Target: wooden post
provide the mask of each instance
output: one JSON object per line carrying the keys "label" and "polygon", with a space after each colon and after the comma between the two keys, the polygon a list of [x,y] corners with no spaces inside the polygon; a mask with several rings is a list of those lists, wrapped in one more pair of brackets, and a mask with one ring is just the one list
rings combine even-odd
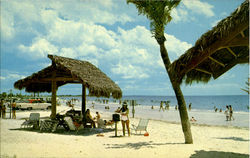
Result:
{"label": "wooden post", "polygon": [[51,115],[51,119],[55,119],[56,117],[56,91],[57,87],[56,82],[54,79],[52,82],[52,102]]}
{"label": "wooden post", "polygon": [[117,121],[115,121],[115,137],[117,137]]}
{"label": "wooden post", "polygon": [[136,101],[134,100],[132,100],[132,114],[134,119],[135,110],[134,107],[136,105]]}
{"label": "wooden post", "polygon": [[86,109],[86,88],[82,83],[82,115],[84,116]]}

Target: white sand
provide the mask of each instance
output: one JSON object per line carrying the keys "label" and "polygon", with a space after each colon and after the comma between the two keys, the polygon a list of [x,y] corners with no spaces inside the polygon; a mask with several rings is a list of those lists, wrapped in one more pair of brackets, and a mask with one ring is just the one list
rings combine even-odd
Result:
{"label": "white sand", "polygon": [[[148,137],[141,135],[133,135],[129,137],[118,137],[114,138],[115,132],[111,131],[102,133],[105,137],[97,137],[98,130],[83,130],[76,134],[75,132],[55,133],[41,133],[38,131],[30,131],[20,130],[21,123],[25,121],[20,118],[29,117],[30,112],[17,112],[17,120],[7,119],[1,119],[0,123],[1,131],[1,157],[9,157],[38,158],[42,157],[47,158],[55,157],[62,158],[78,158],[82,157],[91,158],[160,158],[164,157],[177,158],[211,158],[243,157],[248,157],[249,153],[249,130],[243,128],[223,127],[192,125],[192,131],[194,142],[193,144],[184,144],[184,138],[181,125],[162,121],[150,120],[148,127],[149,136]],[[49,116],[51,111],[35,111],[41,113],[41,117]],[[137,124],[139,120],[137,119],[130,118],[131,124]],[[121,122],[118,125],[118,135],[122,135],[121,126]],[[65,106],[59,106],[57,111],[61,111],[65,110]],[[111,114],[102,112],[102,116],[106,118]]]}

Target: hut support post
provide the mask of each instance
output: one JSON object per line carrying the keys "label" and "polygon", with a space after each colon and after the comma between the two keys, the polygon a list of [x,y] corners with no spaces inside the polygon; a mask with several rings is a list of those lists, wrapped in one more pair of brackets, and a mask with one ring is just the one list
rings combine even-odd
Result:
{"label": "hut support post", "polygon": [[57,87],[56,82],[54,79],[52,82],[52,102],[51,115],[51,119],[55,119],[56,117],[56,91]]}
{"label": "hut support post", "polygon": [[82,83],[82,112],[83,116],[84,116],[86,109],[86,88]]}

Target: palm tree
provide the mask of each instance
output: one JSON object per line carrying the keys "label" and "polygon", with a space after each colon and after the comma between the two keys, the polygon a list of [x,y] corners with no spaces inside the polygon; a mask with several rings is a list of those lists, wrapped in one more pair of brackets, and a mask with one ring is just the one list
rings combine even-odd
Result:
{"label": "palm tree", "polygon": [[241,89],[249,94],[249,87],[250,83],[250,79],[249,77],[247,82],[245,82],[246,86],[245,89],[241,88]]}
{"label": "palm tree", "polygon": [[160,51],[162,59],[171,82],[173,88],[178,102],[180,116],[181,120],[182,128],[184,135],[186,144],[192,144],[193,142],[191,130],[190,128],[190,124],[187,111],[186,104],[184,99],[183,94],[180,88],[180,84],[176,79],[173,74],[170,73],[169,68],[171,64],[168,54],[167,50],[164,43],[166,39],[164,35],[165,25],[169,23],[170,22],[172,18],[170,15],[171,10],[177,6],[180,2],[180,0],[163,0],[159,1],[153,0],[127,0],[127,3],[131,3],[135,4],[135,5],[138,10],[139,14],[141,14],[146,15],[149,20],[150,20],[150,24],[151,32],[156,40],[160,47]]}

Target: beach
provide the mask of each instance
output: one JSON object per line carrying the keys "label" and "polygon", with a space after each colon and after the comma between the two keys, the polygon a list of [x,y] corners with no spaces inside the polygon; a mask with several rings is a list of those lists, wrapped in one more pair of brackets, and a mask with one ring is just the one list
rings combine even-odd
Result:
{"label": "beach", "polygon": [[[1,157],[5,158],[9,157],[38,158],[47,158],[55,157],[76,158],[80,157],[93,158],[108,158],[112,157],[119,158],[148,158],[146,157],[155,158],[167,157],[184,158],[203,158],[218,157],[222,158],[233,157],[249,157],[249,129],[245,127],[225,126],[220,126],[201,124],[196,123],[191,125],[191,129],[194,142],[193,144],[184,144],[184,137],[180,123],[154,119],[150,119],[147,130],[150,136],[144,136],[144,130],[141,135],[135,133],[134,129],[131,136],[120,137],[122,134],[122,127],[120,121],[118,124],[118,137],[114,137],[115,135],[114,126],[104,130],[96,128],[97,129],[81,129],[77,132],[73,131],[64,131],[60,130],[53,133],[47,132],[41,132],[38,130],[21,129],[20,125],[24,122],[24,118],[28,118],[31,112],[39,112],[42,118],[49,117],[51,112],[46,110],[41,111],[37,110],[35,111],[17,111],[17,119],[1,119]],[[96,103],[94,109],[91,109],[91,103],[89,102],[86,108],[90,108],[92,116],[95,116],[95,111],[100,111],[101,117],[107,120],[111,118],[112,111],[98,110],[97,109],[104,108],[104,105]],[[62,113],[71,109],[63,104],[61,106],[57,106],[57,112]],[[140,117],[130,118],[130,125],[133,124],[137,125]]]}

